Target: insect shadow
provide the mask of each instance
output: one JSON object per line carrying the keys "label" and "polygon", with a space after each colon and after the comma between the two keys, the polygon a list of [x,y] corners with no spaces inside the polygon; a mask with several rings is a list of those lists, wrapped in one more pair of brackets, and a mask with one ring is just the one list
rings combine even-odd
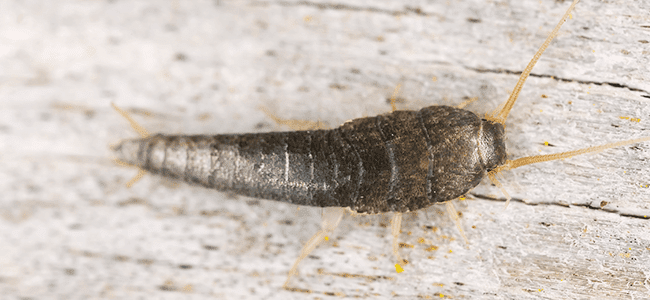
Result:
{"label": "insect shadow", "polygon": [[[154,173],[210,188],[252,197],[325,208],[320,229],[304,246],[288,274],[284,287],[288,288],[291,277],[296,274],[299,263],[332,233],[346,212],[361,214],[392,213],[391,230],[393,238],[392,251],[396,258],[395,270],[402,273],[405,262],[400,256],[397,238],[400,231],[403,213],[417,211],[438,203],[445,203],[450,214],[460,229],[457,213],[450,201],[465,195],[486,176],[504,193],[508,204],[511,198],[496,178],[498,173],[531,164],[557,160],[650,140],[650,136],[560,153],[507,160],[505,142],[505,123],[532,69],[579,1],[574,0],[560,21],[546,39],[522,73],[509,99],[492,112],[482,117],[461,107],[429,106],[417,111],[402,111],[394,109],[395,95],[392,100],[393,111],[387,114],[351,120],[334,129],[317,129],[283,132],[256,133],[217,135],[151,135],[124,111],[114,106],[131,124],[142,138],[123,141],[113,148],[122,163],[139,167],[140,173],[126,185],[130,185],[147,172]],[[294,120],[282,120],[271,115],[279,123],[294,126],[312,124],[308,121],[301,124]]]}

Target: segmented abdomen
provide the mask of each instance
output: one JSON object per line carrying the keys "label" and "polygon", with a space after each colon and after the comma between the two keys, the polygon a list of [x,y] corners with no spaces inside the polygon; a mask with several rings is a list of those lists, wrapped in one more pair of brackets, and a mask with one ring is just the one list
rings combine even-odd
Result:
{"label": "segmented abdomen", "polygon": [[461,195],[478,184],[485,171],[480,162],[477,137],[482,121],[472,112],[444,106],[435,106],[416,111],[399,111],[379,116],[352,120],[335,129],[329,130],[282,132],[205,136],[174,136],[158,135],[143,139],[126,141],[117,147],[121,158],[146,170],[224,191],[230,191],[247,196],[282,201],[300,205],[349,207],[356,212],[375,213],[394,211],[404,212],[416,210],[437,202],[450,200]]}

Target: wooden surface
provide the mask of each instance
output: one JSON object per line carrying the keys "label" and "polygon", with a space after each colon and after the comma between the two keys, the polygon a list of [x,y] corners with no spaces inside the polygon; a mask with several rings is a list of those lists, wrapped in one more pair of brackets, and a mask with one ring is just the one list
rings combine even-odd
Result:
{"label": "wooden surface", "polygon": [[[279,117],[323,121],[333,127],[349,119],[391,111],[386,101],[400,83],[400,110],[440,104],[455,105],[469,98],[479,97],[468,109],[483,114],[506,99],[522,69],[569,5],[569,1],[267,1],[5,1],[1,3],[0,57],[0,294],[9,299],[337,299],[342,297],[416,299],[446,298],[487,299],[638,299],[650,297],[649,143],[625,147],[594,155],[525,167],[502,174],[504,187],[517,199],[504,211],[503,194],[486,180],[472,192],[472,199],[455,203],[470,244],[466,246],[442,206],[404,216],[401,254],[411,262],[397,275],[390,249],[389,216],[346,216],[335,235],[303,262],[288,291],[280,288],[303,243],[319,228],[320,210],[229,195],[148,175],[129,190],[124,185],[137,171],[114,165],[108,145],[137,135],[108,105],[113,102],[130,111],[150,131],[168,133],[227,133],[283,130],[258,108],[266,107]],[[513,158],[568,150],[649,135],[650,102],[650,1],[583,1],[535,68],[507,124],[509,156]]]}

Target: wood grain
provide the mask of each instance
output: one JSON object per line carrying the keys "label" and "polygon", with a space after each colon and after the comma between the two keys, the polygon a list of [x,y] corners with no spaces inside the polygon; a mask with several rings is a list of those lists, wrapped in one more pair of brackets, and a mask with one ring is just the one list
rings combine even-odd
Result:
{"label": "wood grain", "polygon": [[[390,248],[389,215],[346,217],[334,236],[304,261],[290,291],[280,288],[303,243],[319,228],[319,210],[224,194],[148,175],[130,190],[123,186],[137,171],[113,164],[109,144],[136,135],[108,105],[113,102],[128,110],[150,131],[169,133],[227,133],[283,130],[258,108],[263,105],[279,117],[323,121],[333,127],[349,119],[387,112],[394,87],[401,83],[399,110],[441,104],[454,105],[478,96],[470,111],[489,112],[506,99],[520,72],[568,6],[570,1],[218,1],[40,1],[3,3],[0,36],[0,294],[32,299],[55,298],[77,299],[98,298],[286,299],[389,298],[551,299],[648,298],[650,285],[649,155],[648,143],[566,160],[525,167],[502,174],[505,187],[517,200],[504,210],[501,192],[486,181],[473,191],[473,199],[455,203],[470,244],[466,246],[441,205],[404,218],[401,255],[410,261],[403,273],[395,274]],[[650,1],[583,1],[535,68],[507,124],[509,154],[512,158],[563,151],[648,135],[650,90],[649,59]]]}

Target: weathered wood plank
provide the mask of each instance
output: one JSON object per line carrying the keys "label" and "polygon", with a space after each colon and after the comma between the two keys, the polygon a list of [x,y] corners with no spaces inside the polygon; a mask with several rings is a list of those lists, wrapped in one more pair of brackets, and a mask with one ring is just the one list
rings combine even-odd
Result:
{"label": "weathered wood plank", "polygon": [[[27,3],[4,3],[0,47],[0,134],[1,248],[0,294],[18,297],[45,298],[177,298],[181,292],[190,298],[338,298],[342,296],[420,298],[536,299],[541,298],[648,298],[650,259],[648,184],[650,180],[647,143],[604,153],[518,169],[504,174],[505,188],[518,199],[504,211],[503,202],[480,199],[456,202],[470,244],[467,248],[441,206],[405,217],[401,241],[408,245],[401,253],[411,262],[400,275],[394,272],[387,215],[347,217],[333,238],[305,260],[291,286],[312,291],[312,295],[280,288],[303,243],[318,229],[319,210],[232,196],[148,176],[130,190],[123,186],[136,171],[112,165],[108,145],[134,135],[123,120],[108,108],[111,101],[131,110],[147,129],[163,132],[224,133],[282,130],[257,108],[263,105],[282,117],[326,121],[331,127],[353,118],[390,111],[387,101],[397,84],[402,84],[400,110],[438,104],[454,105],[474,96],[480,99],[468,109],[486,113],[506,99],[523,67],[568,6],[569,1],[347,1],[343,3],[324,1],[223,1],[118,2],[38,1]],[[583,1],[533,72],[507,124],[509,153],[514,157],[562,151],[647,135],[650,92],[648,68],[649,1]],[[486,181],[473,192],[481,197],[502,198],[501,193]]]}

